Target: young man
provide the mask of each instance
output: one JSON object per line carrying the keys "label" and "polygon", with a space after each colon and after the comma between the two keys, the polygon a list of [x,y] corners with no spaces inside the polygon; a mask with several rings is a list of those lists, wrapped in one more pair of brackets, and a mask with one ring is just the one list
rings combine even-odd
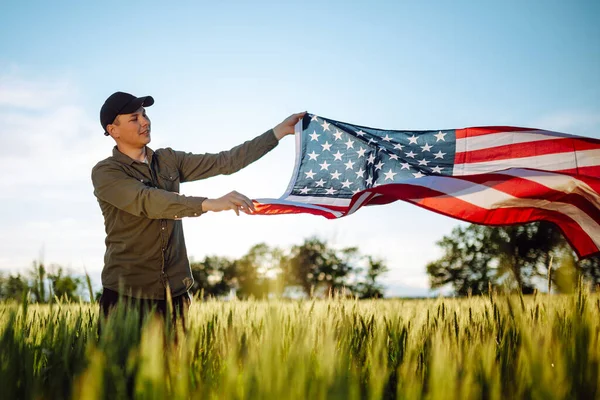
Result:
{"label": "young man", "polygon": [[147,147],[151,139],[151,124],[145,110],[155,102],[151,96],[139,97],[117,91],[106,100],[100,111],[100,120],[105,134],[116,141],[112,156],[96,164],[92,171],[94,191],[104,217],[106,234],[106,250],[102,275],[103,292],[100,301],[101,312],[106,316],[112,306],[116,304],[120,295],[130,299],[137,299],[147,306],[155,306],[159,312],[166,312],[167,289],[171,294],[174,310],[183,314],[189,305],[188,291],[193,283],[183,234],[181,218],[200,216],[204,213],[228,210],[250,213],[255,209],[250,199],[234,191],[215,199],[179,195],[180,183],[198,180],[221,174],[232,174],[260,158],[275,147],[283,137],[294,133],[294,126],[306,113],[294,114],[263,134],[232,149],[215,154],[192,154],[166,148],[154,150]]}

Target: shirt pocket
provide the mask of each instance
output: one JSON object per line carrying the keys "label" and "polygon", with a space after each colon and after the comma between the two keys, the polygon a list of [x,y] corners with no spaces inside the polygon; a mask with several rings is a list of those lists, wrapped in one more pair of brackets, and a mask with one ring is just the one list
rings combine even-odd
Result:
{"label": "shirt pocket", "polygon": [[180,180],[179,171],[174,168],[167,168],[160,171],[158,175],[161,187],[166,190],[179,193],[179,186]]}

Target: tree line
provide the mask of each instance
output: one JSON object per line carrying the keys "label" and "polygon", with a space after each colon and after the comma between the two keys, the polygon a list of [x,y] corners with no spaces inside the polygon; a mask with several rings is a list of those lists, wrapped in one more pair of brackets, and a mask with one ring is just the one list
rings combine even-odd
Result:
{"label": "tree line", "polygon": [[[431,288],[450,288],[456,296],[487,294],[493,288],[530,294],[537,289],[564,293],[573,292],[580,280],[587,281],[595,288],[600,287],[600,255],[579,260],[555,225],[546,221],[531,224],[495,227],[478,225],[459,226],[436,243],[442,251],[442,257],[426,265]],[[335,292],[359,298],[378,298],[384,296],[384,288],[378,280],[389,269],[385,261],[374,256],[362,254],[357,247],[336,248],[318,237],[310,237],[286,250],[263,243],[255,245],[244,255],[237,259],[219,256],[206,256],[203,260],[190,262],[194,283],[191,292],[204,298],[213,297],[261,298],[274,297],[323,297]],[[45,303],[60,297],[74,301],[99,297],[100,293],[93,293],[89,275],[78,276],[59,266],[51,266],[48,272],[42,262],[34,262],[33,266],[26,274],[0,275],[0,300],[13,299],[19,300],[28,295],[30,301]]]}
{"label": "tree line", "polygon": [[[306,238],[301,244],[285,249],[269,246],[264,243],[256,244],[244,255],[238,259],[219,256],[207,256],[201,261],[190,260],[190,268],[195,282],[190,291],[194,294],[204,298],[234,296],[241,299],[251,298],[286,297],[294,298],[303,297],[323,297],[335,293],[342,293],[348,296],[363,298],[376,298],[383,297],[384,289],[377,279],[389,269],[383,260],[370,255],[362,254],[357,247],[336,248],[324,240],[317,237]],[[52,265],[48,268],[40,261],[33,263],[32,268],[24,274],[0,275],[0,300],[20,300],[27,296],[30,301],[42,303],[51,302],[58,298],[72,301],[87,300],[91,298],[98,299],[101,292],[94,293],[89,275],[77,276],[60,266]]]}

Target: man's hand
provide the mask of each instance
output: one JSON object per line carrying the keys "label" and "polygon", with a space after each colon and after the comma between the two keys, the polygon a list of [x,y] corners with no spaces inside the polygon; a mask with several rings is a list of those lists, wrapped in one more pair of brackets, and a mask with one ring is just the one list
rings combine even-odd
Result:
{"label": "man's hand", "polygon": [[275,127],[274,126],[273,130],[277,139],[280,140],[287,135],[294,134],[294,127],[299,120],[305,116],[306,112],[300,112],[302,113],[293,114],[287,118]]}
{"label": "man's hand", "polygon": [[232,191],[226,195],[216,199],[207,199],[202,202],[202,208],[204,212],[210,211],[217,212],[227,210],[234,210],[239,217],[240,210],[247,214],[251,214],[255,210],[252,201],[245,196],[235,191]]}

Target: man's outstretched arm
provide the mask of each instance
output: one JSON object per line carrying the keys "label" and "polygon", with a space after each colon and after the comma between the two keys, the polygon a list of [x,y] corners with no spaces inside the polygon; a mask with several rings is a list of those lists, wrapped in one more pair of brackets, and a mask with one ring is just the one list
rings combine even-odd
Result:
{"label": "man's outstretched arm", "polygon": [[239,211],[250,213],[255,209],[250,199],[243,195],[234,191],[215,199],[187,196],[157,188],[149,187],[126,173],[117,167],[106,165],[97,165],[92,172],[92,180],[96,197],[110,204],[119,209],[134,215],[154,219],[176,219],[199,216],[205,212],[211,211],[215,212],[229,210],[234,210],[239,216]]}
{"label": "man's outstretched arm", "polygon": [[92,180],[94,188],[94,193],[97,198],[106,202],[121,210],[137,216],[141,216],[152,219],[174,219],[197,216],[203,213],[202,203],[207,198],[186,196],[158,188],[150,187],[130,176],[118,167],[107,164],[98,164],[92,171]]}
{"label": "man's outstretched arm", "polygon": [[218,175],[226,175],[234,173],[240,170],[263,156],[277,146],[279,140],[286,136],[294,133],[294,126],[306,113],[302,113],[294,114],[287,118],[275,127],[261,135],[229,150],[217,153],[195,154],[178,151],[173,151],[180,174],[181,182],[192,181],[203,179]]}

